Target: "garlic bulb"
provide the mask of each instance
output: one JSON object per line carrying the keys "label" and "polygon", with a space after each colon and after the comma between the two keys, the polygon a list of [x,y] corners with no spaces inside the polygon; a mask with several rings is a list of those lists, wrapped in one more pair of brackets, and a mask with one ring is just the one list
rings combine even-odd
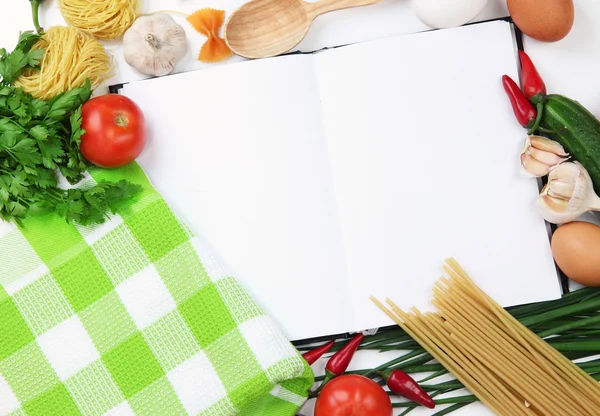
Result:
{"label": "garlic bulb", "polygon": [[537,199],[537,205],[541,214],[548,222],[556,224],[561,224],[575,220],[584,213],[590,211],[600,211],[600,198],[594,193],[592,181],[586,169],[579,162],[567,162],[559,165],[549,173],[548,182]]}
{"label": "garlic bulb", "polygon": [[182,26],[176,23],[172,17],[164,13],[139,17],[126,32],[123,38],[125,60],[131,66],[146,75],[161,76],[169,74],[174,70],[176,65],[187,52],[187,41],[185,32]]}
{"label": "garlic bulb", "polygon": [[565,161],[569,158],[563,147],[557,142],[547,138],[539,136],[529,136],[526,140],[525,145],[521,153],[521,165],[526,176],[531,177],[541,177],[545,176],[554,168]]}

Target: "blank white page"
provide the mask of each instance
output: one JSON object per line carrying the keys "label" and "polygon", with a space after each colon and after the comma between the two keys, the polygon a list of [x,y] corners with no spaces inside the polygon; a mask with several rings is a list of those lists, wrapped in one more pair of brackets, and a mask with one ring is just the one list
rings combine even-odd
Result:
{"label": "blank white page", "polygon": [[[193,232],[204,237],[212,246],[220,259],[266,311],[276,320],[290,339],[301,339],[355,329],[331,174],[323,128],[313,59],[311,55],[286,57],[242,63],[128,84],[121,92],[137,102],[145,113],[150,132],[149,143],[139,161],[154,185]],[[326,306],[326,320],[322,315]]]}
{"label": "blank white page", "polygon": [[506,73],[517,79],[517,68],[511,26],[504,21],[385,39],[326,51],[316,55],[320,91],[341,226],[359,328],[370,328],[393,323],[367,299],[372,294],[382,299],[389,296],[404,308],[431,309],[432,287],[441,274],[441,267],[446,256],[454,256],[482,288],[504,306],[560,297],[560,288],[550,249],[546,226],[533,205],[538,192],[536,181],[519,177],[519,156],[526,134],[515,120],[501,84],[501,76]]}

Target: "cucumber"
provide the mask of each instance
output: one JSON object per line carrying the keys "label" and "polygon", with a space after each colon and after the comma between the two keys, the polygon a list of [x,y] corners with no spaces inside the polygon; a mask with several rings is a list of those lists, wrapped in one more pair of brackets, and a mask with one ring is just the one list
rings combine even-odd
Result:
{"label": "cucumber", "polygon": [[600,193],[600,121],[584,107],[576,101],[561,95],[548,95],[545,99],[543,113],[540,126],[549,132],[545,133],[552,139],[560,143],[571,156],[586,168],[592,179],[596,193]]}

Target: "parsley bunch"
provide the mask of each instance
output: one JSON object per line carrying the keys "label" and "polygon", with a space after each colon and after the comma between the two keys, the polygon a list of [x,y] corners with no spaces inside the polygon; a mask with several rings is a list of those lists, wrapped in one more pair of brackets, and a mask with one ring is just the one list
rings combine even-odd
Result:
{"label": "parsley bunch", "polygon": [[140,191],[140,187],[123,180],[115,183],[102,182],[89,189],[73,189],[65,190],[58,187],[57,171],[61,173],[71,185],[83,180],[83,172],[90,166],[80,153],[79,147],[84,131],[81,127],[81,107],[92,96],[91,85],[89,81],[83,86],[58,95],[47,101],[36,98],[13,85],[14,81],[26,70],[38,70],[45,51],[31,48],[40,40],[40,35],[29,32],[23,32],[13,53],[8,53],[4,48],[0,50],[0,217],[6,220],[20,220],[28,215],[50,212],[56,212],[68,221],[77,221],[83,225],[104,222],[109,212],[115,213]]}

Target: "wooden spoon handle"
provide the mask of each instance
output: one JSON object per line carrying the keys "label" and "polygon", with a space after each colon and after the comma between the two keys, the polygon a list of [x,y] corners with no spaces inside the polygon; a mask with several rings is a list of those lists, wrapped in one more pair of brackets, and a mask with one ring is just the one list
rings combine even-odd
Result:
{"label": "wooden spoon handle", "polygon": [[311,20],[322,14],[337,10],[354,7],[374,4],[379,2],[382,0],[320,0],[315,2],[304,2],[304,5],[307,15]]}

